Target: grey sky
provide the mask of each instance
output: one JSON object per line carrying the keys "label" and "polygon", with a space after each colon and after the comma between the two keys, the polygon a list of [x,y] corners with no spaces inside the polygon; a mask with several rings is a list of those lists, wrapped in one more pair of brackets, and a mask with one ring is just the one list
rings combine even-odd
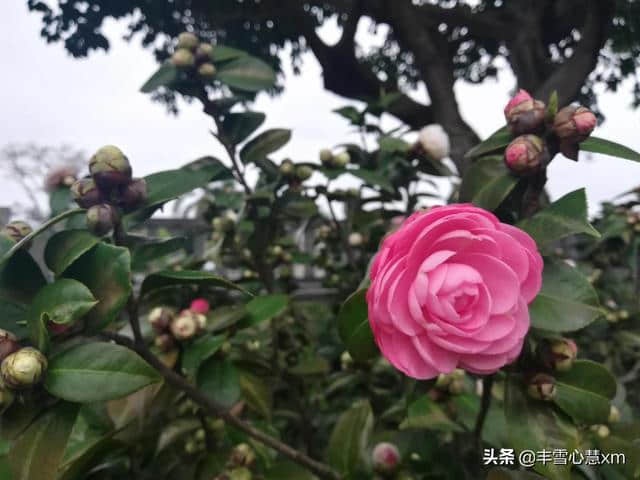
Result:
{"label": "grey sky", "polygon": [[[162,105],[152,103],[148,96],[139,92],[139,87],[157,66],[149,52],[142,49],[137,42],[127,43],[121,40],[122,26],[112,23],[107,26],[112,44],[111,51],[94,53],[88,59],[78,60],[71,58],[60,44],[47,45],[39,36],[40,21],[37,16],[27,13],[25,2],[14,0],[6,3],[0,22],[3,33],[0,54],[4,64],[0,102],[3,119],[0,135],[0,146],[10,142],[35,142],[45,145],[69,144],[91,153],[104,144],[117,144],[128,154],[137,176],[175,167],[206,154],[223,155],[208,131],[211,127],[208,117],[202,113],[199,104],[182,105],[179,117],[169,116]],[[283,127],[294,129],[291,144],[276,155],[277,159],[289,156],[297,160],[316,160],[319,149],[347,141],[357,141],[346,122],[330,111],[349,102],[323,90],[320,67],[312,56],[306,55],[302,76],[296,76],[287,71],[286,93],[274,99],[261,95],[254,108],[268,114],[264,128]],[[558,157],[550,167],[549,189],[554,198],[586,185],[592,213],[599,203],[640,184],[640,164],[602,156],[577,163]],[[503,124],[502,109],[514,84],[513,76],[505,72],[498,82],[489,81],[479,87],[458,83],[456,91],[463,115],[483,137]],[[616,94],[601,95],[601,106],[608,120],[595,134],[640,150],[639,113],[627,108],[632,98],[627,84]],[[4,179],[0,192],[0,206],[12,204],[19,192]],[[328,39],[340,36],[337,27],[330,25],[321,33]],[[425,92],[414,92],[417,99],[425,100]],[[360,36],[367,36],[366,28],[360,28]]]}

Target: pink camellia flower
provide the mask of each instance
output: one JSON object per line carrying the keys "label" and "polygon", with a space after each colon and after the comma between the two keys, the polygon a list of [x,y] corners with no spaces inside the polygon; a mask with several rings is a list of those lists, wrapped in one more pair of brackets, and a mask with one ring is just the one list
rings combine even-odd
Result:
{"label": "pink camellia flower", "polygon": [[470,204],[454,204],[415,213],[406,220],[399,230],[385,238],[371,268],[371,284],[367,293],[369,321],[377,343],[384,356],[397,368],[410,377],[421,379],[433,378],[442,373],[451,373],[457,366],[478,374],[493,373],[518,357],[530,324],[528,306],[540,290],[543,262],[536,245],[529,235],[515,227],[500,222],[493,214]]}
{"label": "pink camellia flower", "polygon": [[192,301],[189,309],[197,313],[204,314],[206,315],[209,311],[210,307],[209,303],[206,299],[202,298],[197,298]]}

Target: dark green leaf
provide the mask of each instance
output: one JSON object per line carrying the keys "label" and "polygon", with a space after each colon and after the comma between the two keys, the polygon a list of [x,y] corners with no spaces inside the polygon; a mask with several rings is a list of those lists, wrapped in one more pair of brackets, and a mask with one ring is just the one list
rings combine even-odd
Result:
{"label": "dark green leaf", "polygon": [[390,193],[395,193],[395,189],[388,178],[380,173],[370,170],[360,168],[358,169],[353,169],[347,170],[347,172],[359,178],[369,185],[374,186],[379,186],[384,190]]}
{"label": "dark green leaf", "polygon": [[545,330],[557,332],[566,332],[578,330],[585,327],[602,315],[596,291],[586,278],[577,270],[563,263],[557,263],[547,262],[543,272],[542,289],[529,308],[532,326]]}
{"label": "dark green leaf", "polygon": [[73,323],[88,313],[97,303],[90,290],[83,284],[75,280],[62,278],[44,287],[35,297],[29,307],[27,314],[27,321],[32,341],[37,348],[44,352],[48,349],[48,343],[49,339],[47,326],[48,322],[59,324],[68,324]]}
{"label": "dark green leaf", "polygon": [[355,125],[360,125],[364,122],[364,117],[355,107],[351,106],[347,106],[336,109],[334,109],[333,112],[345,118]]}
{"label": "dark green leaf", "polygon": [[135,392],[148,385],[160,381],[160,376],[155,370],[134,352],[122,346],[110,343],[97,342],[77,345],[68,349],[53,357],[50,361],[45,383],[45,387],[50,394],[69,401],[84,403],[105,401],[123,397]]}
{"label": "dark green leaf", "polygon": [[506,126],[499,129],[484,141],[479,144],[470,150],[465,154],[465,158],[474,158],[482,156],[486,154],[491,153],[504,148],[510,143],[513,138],[513,136]]}
{"label": "dark green leaf", "polygon": [[164,240],[148,242],[135,247],[133,250],[132,267],[135,270],[143,270],[151,263],[159,260],[168,255],[176,252],[185,248],[186,244],[186,239],[182,237],[172,238]]}
{"label": "dark green leaf", "polygon": [[64,277],[76,279],[87,286],[99,302],[87,316],[87,325],[90,331],[100,330],[113,321],[123,309],[131,293],[132,288],[131,283],[130,254],[128,249],[114,246],[103,243],[100,243],[84,254],[69,267],[65,270]]}
{"label": "dark green leaf", "polygon": [[234,405],[241,397],[240,378],[237,370],[233,363],[228,359],[221,360],[217,358],[213,357],[201,365],[197,375],[197,382],[198,386],[204,393],[221,406],[228,409]]}
{"label": "dark green leaf", "polygon": [[289,301],[289,296],[282,294],[275,294],[271,295],[266,295],[252,298],[246,305],[247,316],[243,322],[243,326],[254,326],[267,321],[281,314],[287,308]]}
{"label": "dark green leaf", "polygon": [[289,368],[288,370],[292,375],[301,376],[314,376],[325,375],[329,373],[331,369],[329,362],[324,357],[317,355],[304,356],[295,366]]}
{"label": "dark green leaf", "polygon": [[581,388],[558,381],[556,384],[556,394],[553,401],[557,405],[578,423],[595,424],[602,423],[606,423],[610,412],[610,405],[609,400],[602,396],[585,389]]}
{"label": "dark green leaf", "polygon": [[241,287],[223,278],[204,271],[190,270],[182,270],[178,271],[166,270],[147,276],[142,284],[140,292],[141,297],[154,290],[180,285],[204,285],[237,290],[249,295],[251,294]]}
{"label": "dark green leaf", "polygon": [[640,153],[637,152],[627,147],[608,140],[603,139],[592,136],[580,143],[580,150],[603,154],[635,161],[640,161]]}
{"label": "dark green leaf", "polygon": [[[241,56],[219,67],[216,78],[231,88],[251,92],[256,92],[273,87],[276,81],[276,75],[273,69],[263,61],[257,58],[249,56]],[[216,50],[214,48],[214,56]]]}
{"label": "dark green leaf", "polygon": [[272,393],[269,385],[261,378],[244,370],[239,373],[239,381],[242,394],[246,401],[249,407],[267,419],[271,419],[272,397]]}
{"label": "dark green leaf", "polygon": [[230,113],[226,114],[222,123],[222,130],[225,136],[234,144],[240,144],[245,140],[263,124],[266,118],[265,113],[246,111],[248,112]]}
{"label": "dark green leaf", "polygon": [[541,250],[547,248],[556,241],[571,234],[584,233],[591,236],[600,237],[599,233],[588,221],[588,207],[584,189],[579,189],[566,195],[554,202],[549,206],[536,214],[532,217],[519,222],[518,226],[532,236]]}
{"label": "dark green leaf", "polygon": [[509,173],[505,166],[501,156],[489,156],[477,159],[468,169],[464,175],[460,189],[460,200],[464,202],[470,202],[479,207],[488,210],[495,210],[511,192],[518,182],[518,179]]}
{"label": "dark green leaf", "polygon": [[149,78],[141,88],[141,92],[146,93],[150,93],[160,87],[169,86],[175,82],[178,76],[178,71],[177,67],[167,61]]}
{"label": "dark green leaf", "polygon": [[381,151],[394,153],[397,152],[405,154],[410,148],[410,146],[407,142],[400,138],[393,137],[387,136],[383,136],[378,139],[379,146]]}
{"label": "dark green leaf", "polygon": [[9,457],[13,473],[14,480],[50,480],[55,477],[62,460],[66,446],[78,413],[78,406],[66,403],[60,403],[40,417],[26,430],[22,434],[13,445],[9,453]]}
{"label": "dark green leaf", "polygon": [[555,376],[558,381],[584,390],[592,392],[611,400],[615,397],[617,389],[617,384],[615,378],[604,365],[588,360],[576,360],[570,370],[565,372],[556,372]]}
{"label": "dark green leaf", "polygon": [[64,212],[69,209],[72,204],[72,197],[70,189],[67,187],[60,187],[50,193],[49,204],[51,212],[51,216],[56,216]]}
{"label": "dark green leaf", "polygon": [[182,358],[182,367],[185,372],[190,375],[195,375],[197,372],[201,364],[216,353],[224,343],[226,339],[226,335],[219,335],[215,336],[211,335],[204,335],[195,340],[185,348]]}
{"label": "dark green leaf", "polygon": [[357,471],[364,459],[365,452],[373,426],[374,419],[370,404],[366,401],[358,403],[342,414],[335,425],[330,437],[327,452],[327,461],[338,472],[348,477]]}
{"label": "dark green leaf", "polygon": [[337,318],[339,335],[346,348],[354,359],[358,361],[365,361],[377,355],[378,351],[368,319],[368,311],[366,299],[366,288],[355,292],[345,301],[341,308]]}
{"label": "dark green leaf", "polygon": [[52,236],[47,243],[44,254],[45,261],[50,270],[57,275],[61,275],[71,264],[85,253],[93,248],[101,240],[86,230],[65,230]]}
{"label": "dark green leaf", "polygon": [[248,164],[263,159],[272,153],[278,150],[288,143],[291,137],[291,130],[285,129],[270,129],[260,134],[245,145],[240,152],[240,157],[244,164]]}
{"label": "dark green leaf", "polygon": [[425,395],[423,395],[409,406],[407,417],[400,426],[401,429],[423,429],[450,432],[458,432],[463,431],[461,427],[447,417],[441,407]]}
{"label": "dark green leaf", "polygon": [[222,45],[216,45],[213,50],[211,56],[212,61],[217,62],[221,62],[249,55],[248,53],[242,50]]}
{"label": "dark green leaf", "polygon": [[317,480],[317,477],[301,466],[291,461],[280,461],[268,470],[265,475],[265,480]]}

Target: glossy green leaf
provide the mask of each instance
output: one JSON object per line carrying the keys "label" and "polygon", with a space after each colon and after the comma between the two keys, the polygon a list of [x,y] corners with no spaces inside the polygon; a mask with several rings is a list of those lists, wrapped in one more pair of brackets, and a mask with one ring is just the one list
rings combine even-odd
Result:
{"label": "glossy green leaf", "polygon": [[465,154],[465,158],[476,158],[496,151],[497,150],[504,149],[511,141],[514,137],[513,136],[506,126],[504,126],[495,132],[485,140],[471,149]]}
{"label": "glossy green leaf", "polygon": [[254,326],[272,319],[284,312],[288,305],[289,301],[289,296],[282,294],[273,294],[271,295],[265,295],[252,298],[246,305],[247,316],[245,318],[243,322],[243,326]]}
{"label": "glossy green leaf", "polygon": [[298,464],[291,461],[279,461],[268,470],[265,474],[265,480],[317,480],[317,477],[307,470]]}
{"label": "glossy green leaf", "polygon": [[563,263],[546,262],[543,274],[542,290],[529,307],[532,327],[555,332],[568,332],[578,330],[590,324],[602,315],[596,291],[586,278],[578,270]]}
{"label": "glossy green leaf", "polygon": [[9,453],[9,458],[13,475],[13,480],[50,480],[55,477],[62,460],[70,435],[78,413],[78,406],[67,403],[60,403],[33,422],[20,436],[13,445]]}
{"label": "glossy green leaf", "polygon": [[201,364],[216,353],[224,343],[226,339],[226,335],[203,335],[185,347],[182,357],[182,367],[185,372],[190,375],[195,376]]}
{"label": "glossy green leaf", "polygon": [[352,407],[341,415],[333,429],[329,441],[327,452],[327,461],[336,471],[348,477],[356,472],[364,460],[365,450],[368,444],[374,421],[372,409],[368,402],[362,401]]}
{"label": "glossy green leaf", "polygon": [[590,224],[587,217],[588,209],[585,190],[580,189],[567,194],[536,214],[532,217],[519,222],[518,227],[529,233],[536,242],[540,250],[544,250],[560,239],[572,234],[582,233],[596,237],[600,236],[599,232]]}
{"label": "glossy green leaf", "polygon": [[470,202],[479,207],[488,210],[495,210],[500,205],[516,186],[519,180],[508,172],[501,156],[489,156],[477,159],[467,170],[464,175],[460,189],[460,200],[464,202]]}
{"label": "glossy green leaf", "polygon": [[215,45],[213,50],[211,54],[211,58],[213,62],[221,62],[230,60],[248,55],[248,53],[242,50],[227,46],[223,45]]}
{"label": "glossy green leaf", "polygon": [[182,250],[186,247],[186,239],[181,237],[147,242],[137,246],[132,250],[132,266],[133,270],[144,270],[148,265],[161,259],[166,256]]}
{"label": "glossy green leaf", "polygon": [[161,87],[169,86],[177,80],[179,69],[170,62],[166,62],[160,66],[160,67],[145,83],[141,88],[141,92],[146,93],[150,93]]}
{"label": "glossy green leaf", "polygon": [[606,398],[611,400],[615,397],[617,390],[617,383],[615,378],[609,370],[602,364],[589,360],[576,360],[570,370],[565,372],[556,372],[555,376],[558,381],[598,394]]}
{"label": "glossy green leaf", "polygon": [[271,419],[271,410],[273,401],[271,389],[269,385],[264,379],[253,374],[243,369],[239,374],[239,382],[242,395],[249,407],[267,419]]}
{"label": "glossy green leaf", "polygon": [[193,270],[182,270],[178,271],[166,270],[147,276],[142,284],[140,292],[141,297],[154,290],[181,285],[204,285],[237,290],[249,295],[249,293],[241,287],[223,278],[205,271]]}
{"label": "glossy green leaf", "polygon": [[52,236],[47,243],[44,254],[45,261],[49,269],[56,275],[61,275],[71,264],[85,253],[92,249],[101,240],[86,230],[65,230]]}
{"label": "glossy green leaf", "polygon": [[72,205],[72,195],[70,189],[67,187],[60,187],[50,193],[49,198],[49,205],[51,213],[50,216],[56,216],[70,209]]}
{"label": "glossy green leaf", "polygon": [[234,89],[252,92],[256,92],[273,87],[276,81],[276,75],[274,70],[265,62],[257,58],[250,56],[241,56],[219,67],[217,73],[216,78],[223,83]]}
{"label": "glossy green leaf", "polygon": [[100,243],[84,254],[65,270],[64,274],[65,278],[72,278],[86,285],[99,302],[87,316],[87,325],[90,331],[100,330],[113,321],[120,313],[126,304],[132,290],[131,281],[130,254],[128,249],[114,246],[103,243]]}
{"label": "glossy green leaf", "polygon": [[336,109],[334,109],[333,112],[339,115],[348,120],[355,125],[361,125],[364,119],[364,115],[359,112],[355,107],[351,106],[347,106]]}
{"label": "glossy green leaf", "polygon": [[161,378],[157,372],[139,356],[130,349],[111,343],[96,342],[76,345],[64,351],[50,359],[48,372],[45,381],[45,388],[53,396],[74,402],[84,403],[105,401],[120,398],[135,392],[148,385],[158,382]]}
{"label": "glossy green leaf", "polygon": [[232,407],[241,397],[240,377],[238,371],[232,362],[228,358],[223,360],[213,357],[202,364],[198,371],[197,378],[197,385],[202,391],[220,406],[227,409]]}
{"label": "glossy green leaf", "polygon": [[580,150],[607,155],[634,161],[640,161],[640,153],[637,152],[630,148],[611,141],[592,136],[580,143]]}
{"label": "glossy green leaf", "polygon": [[42,351],[47,351],[49,338],[47,326],[49,322],[60,324],[69,324],[74,323],[88,313],[97,303],[90,290],[84,285],[76,280],[61,278],[41,289],[31,303],[27,312],[27,319],[31,340],[36,347]]}
{"label": "glossy green leaf", "polygon": [[263,124],[266,118],[265,114],[261,112],[256,112],[248,111],[246,112],[230,113],[226,114],[222,123],[222,131],[225,137],[229,139],[234,144],[238,144],[243,142]]}
{"label": "glossy green leaf", "polygon": [[400,138],[388,136],[383,136],[378,139],[379,146],[381,151],[386,152],[393,152],[406,153],[412,146],[404,140]]}
{"label": "glossy green leaf", "polygon": [[450,419],[444,412],[439,405],[425,395],[423,395],[409,406],[408,410],[407,417],[400,425],[400,429],[423,429],[450,432],[459,432],[463,429]]}
{"label": "glossy green leaf", "polygon": [[354,359],[358,361],[365,361],[377,355],[378,351],[368,319],[368,309],[366,299],[366,289],[355,291],[343,304],[337,318],[339,335],[346,348]]}
{"label": "glossy green leaf", "polygon": [[272,153],[280,149],[288,143],[291,138],[291,130],[285,129],[270,129],[262,133],[247,143],[242,149],[240,153],[240,158],[245,165],[263,159]]}

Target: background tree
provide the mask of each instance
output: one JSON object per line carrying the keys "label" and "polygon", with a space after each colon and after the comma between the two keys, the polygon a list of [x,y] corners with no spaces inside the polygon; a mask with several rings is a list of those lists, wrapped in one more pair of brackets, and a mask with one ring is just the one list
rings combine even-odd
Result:
{"label": "background tree", "polygon": [[[460,114],[453,87],[460,78],[477,84],[496,76],[503,65],[508,66],[517,78],[518,87],[525,88],[544,100],[557,89],[561,106],[575,100],[597,108],[596,84],[615,90],[626,77],[634,80],[634,104],[640,102],[640,86],[635,75],[640,44],[638,36],[640,6],[631,0],[524,0],[467,2],[458,0],[436,1],[331,0],[302,2],[295,0],[264,0],[259,2],[184,0],[169,2],[91,0],[87,2],[47,2],[28,0],[29,9],[42,13],[43,25],[42,34],[49,42],[62,41],[73,56],[84,56],[94,49],[109,49],[109,41],[101,29],[106,18],[129,21],[129,38],[141,33],[143,44],[152,48],[160,59],[166,58],[169,39],[186,28],[208,38],[241,48],[268,60],[279,68],[284,45],[289,45],[294,68],[299,72],[302,52],[312,51],[322,67],[325,87],[338,95],[368,101],[387,93],[402,92],[423,82],[429,94],[430,104],[419,103],[405,93],[390,96],[388,111],[414,128],[433,122],[441,123],[452,138],[452,157],[459,169],[465,170],[464,153],[479,140]],[[365,50],[356,41],[355,33],[363,18],[369,19],[374,28],[388,27],[382,46]],[[334,45],[328,45],[317,35],[317,29],[335,15],[342,30],[342,38]],[[171,95],[161,95],[162,100],[172,103]]]}

